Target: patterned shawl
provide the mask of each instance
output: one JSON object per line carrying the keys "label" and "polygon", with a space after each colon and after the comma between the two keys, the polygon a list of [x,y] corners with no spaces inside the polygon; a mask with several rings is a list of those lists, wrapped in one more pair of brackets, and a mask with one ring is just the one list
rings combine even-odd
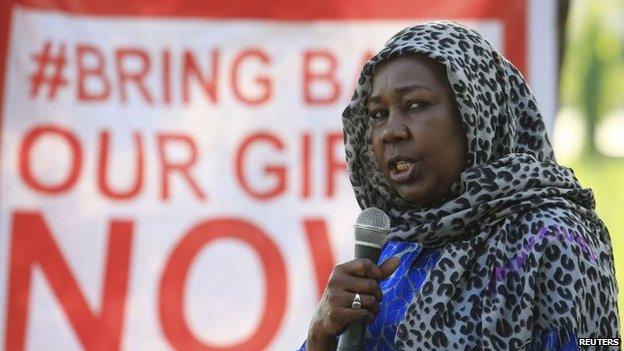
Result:
{"label": "patterned shawl", "polygon": [[[440,258],[410,305],[397,331],[394,348],[401,350],[464,349],[504,350],[525,348],[534,329],[557,328],[563,335],[574,332],[578,337],[619,337],[617,290],[610,237],[607,229],[597,215],[592,191],[581,187],[571,170],[557,164],[536,102],[524,79],[516,68],[496,51],[479,33],[458,24],[447,22],[430,22],[402,30],[390,39],[382,50],[365,64],[352,99],[342,116],[346,155],[351,182],[360,208],[378,207],[387,212],[392,222],[391,240],[413,241],[440,250]],[[373,158],[366,100],[371,88],[371,78],[377,64],[387,59],[406,54],[423,54],[444,65],[467,133],[468,146],[467,165],[445,199],[429,207],[421,207],[401,199],[388,185]]]}

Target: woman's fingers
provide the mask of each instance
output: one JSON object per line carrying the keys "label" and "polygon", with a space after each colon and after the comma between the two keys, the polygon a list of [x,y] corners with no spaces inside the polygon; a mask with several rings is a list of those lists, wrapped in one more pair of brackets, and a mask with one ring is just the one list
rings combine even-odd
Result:
{"label": "woman's fingers", "polygon": [[332,282],[337,286],[342,287],[349,291],[374,295],[380,302],[383,296],[379,285],[379,281],[388,278],[397,268],[400,262],[399,258],[393,256],[378,267],[369,259],[358,259],[344,263],[336,267],[334,271],[334,276],[330,278],[330,285]]}
{"label": "woman's fingers", "polygon": [[356,259],[357,260],[350,261],[338,266],[343,269],[345,273],[355,276],[373,278],[371,279],[380,280],[382,277],[382,273],[380,269],[369,259],[366,258]]}
{"label": "woman's fingers", "polygon": [[360,295],[362,306],[358,309],[350,308],[355,294],[345,291],[333,292],[326,290],[326,293],[319,307],[320,307],[314,319],[321,320],[321,324],[326,333],[336,336],[349,324],[356,322],[369,323],[373,321],[379,309],[377,299],[371,295]]}
{"label": "woman's fingers", "polygon": [[[366,309],[372,313],[375,317],[378,314],[379,310],[379,301],[376,297],[372,295],[360,294],[361,305],[362,304],[361,308]],[[348,308],[351,308],[352,304],[354,300],[355,294],[350,294],[351,300],[349,301]]]}
{"label": "woman's fingers", "polygon": [[377,302],[381,301],[382,297],[383,297],[381,289],[377,280],[366,278],[345,275],[342,282],[345,289],[346,290],[352,293],[358,293],[362,294],[371,295],[375,297]]}
{"label": "woman's fingers", "polygon": [[[391,258],[378,267],[370,259],[358,259],[341,264],[334,268],[320,302],[314,315],[309,332],[309,338],[320,337],[329,339],[340,333],[348,324],[356,322],[371,323],[379,312],[379,304],[382,298],[382,292],[379,285],[379,281],[385,279],[395,271],[399,263],[397,258]],[[356,293],[360,295],[361,307],[357,309],[351,308]]]}
{"label": "woman's fingers", "polygon": [[367,323],[371,323],[375,320],[375,315],[370,311],[366,309],[362,309],[356,310],[350,308],[343,311],[345,320],[344,321],[343,326],[355,322]]}
{"label": "woman's fingers", "polygon": [[381,279],[387,279],[398,267],[400,263],[400,259],[397,257],[392,257],[382,263],[379,267],[380,272],[382,277]]}
{"label": "woman's fingers", "polygon": [[341,270],[337,269],[331,274],[328,284],[328,289],[338,291],[347,291],[352,293],[356,293],[372,295],[376,297],[378,302],[382,300],[382,293],[378,281],[373,279],[350,275]]}
{"label": "woman's fingers", "polygon": [[[342,307],[350,309],[355,299],[355,293],[344,291],[340,291],[328,296],[328,302],[333,305]],[[379,309],[379,303],[377,299],[374,295],[363,294],[359,294],[361,303],[360,309],[365,309],[376,315]]]}

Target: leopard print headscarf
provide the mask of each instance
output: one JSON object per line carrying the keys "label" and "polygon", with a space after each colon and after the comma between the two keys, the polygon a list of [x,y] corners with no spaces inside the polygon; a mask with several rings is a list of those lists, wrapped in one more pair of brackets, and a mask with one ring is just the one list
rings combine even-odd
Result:
{"label": "leopard print headscarf", "polygon": [[[375,206],[387,212],[392,222],[391,240],[413,241],[440,250],[440,258],[411,303],[397,331],[394,347],[399,350],[465,349],[506,350],[526,349],[534,330],[556,329],[562,338],[572,332],[579,337],[619,337],[617,290],[610,237],[607,229],[597,215],[592,191],[581,187],[571,170],[557,164],[536,102],[524,79],[515,67],[503,57],[478,33],[461,25],[449,22],[429,22],[402,30],[390,39],[382,50],[365,64],[352,99],[342,116],[348,170],[356,198],[361,208]],[[447,198],[430,207],[424,207],[402,200],[387,184],[371,153],[372,146],[366,102],[376,64],[407,53],[425,55],[443,65],[455,96],[468,141],[467,166],[453,185]]]}

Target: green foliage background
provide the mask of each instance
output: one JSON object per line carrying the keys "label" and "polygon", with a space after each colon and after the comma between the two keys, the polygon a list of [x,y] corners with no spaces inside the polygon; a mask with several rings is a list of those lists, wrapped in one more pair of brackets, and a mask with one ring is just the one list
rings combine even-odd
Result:
{"label": "green foliage background", "polygon": [[[624,212],[622,208],[624,201],[624,158],[605,157],[598,152],[594,146],[594,129],[608,115],[618,111],[624,111],[624,0],[578,0],[571,2],[566,29],[567,37],[561,76],[561,106],[574,108],[582,114],[587,126],[583,143],[583,151],[577,159],[566,165],[573,168],[582,185],[593,189],[596,199],[598,213],[609,229],[613,246],[617,278],[620,291],[624,286]],[[624,294],[620,293],[618,297],[620,324],[624,323]],[[624,142],[624,134],[620,142]]]}

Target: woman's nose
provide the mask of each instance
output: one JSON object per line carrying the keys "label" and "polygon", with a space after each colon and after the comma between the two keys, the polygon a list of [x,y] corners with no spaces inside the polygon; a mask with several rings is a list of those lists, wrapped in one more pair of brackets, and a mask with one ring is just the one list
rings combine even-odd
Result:
{"label": "woman's nose", "polygon": [[407,125],[405,124],[404,117],[399,113],[393,113],[391,112],[387,119],[382,128],[381,135],[381,140],[385,143],[391,143],[399,141],[406,139],[409,135],[409,131]]}

